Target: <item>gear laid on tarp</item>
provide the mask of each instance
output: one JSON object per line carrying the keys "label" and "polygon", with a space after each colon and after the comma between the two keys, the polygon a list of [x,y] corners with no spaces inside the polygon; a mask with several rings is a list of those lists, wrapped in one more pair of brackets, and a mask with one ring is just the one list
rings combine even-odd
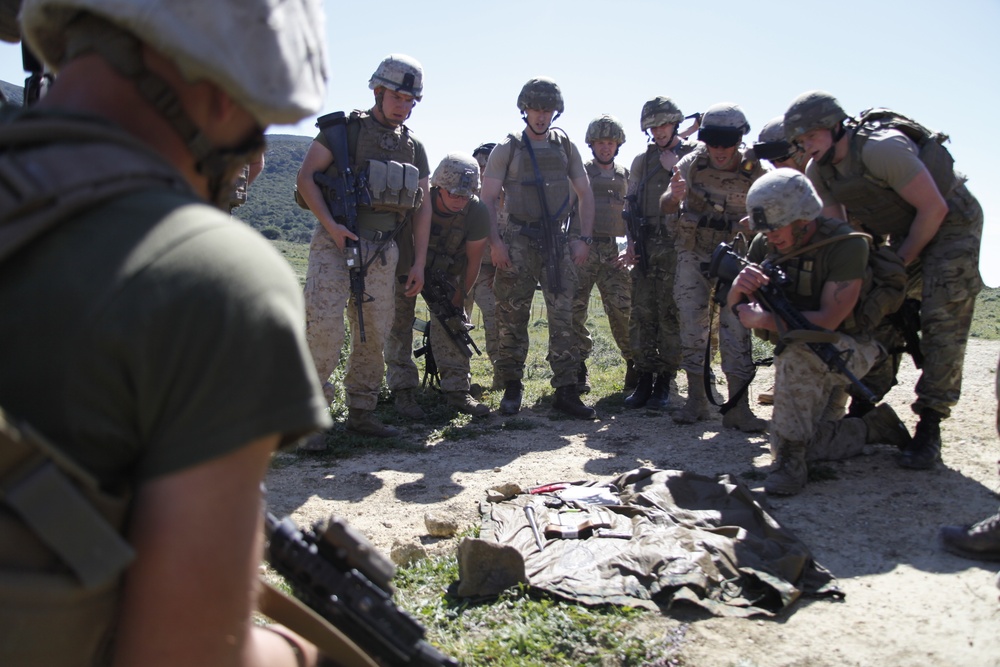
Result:
{"label": "gear laid on tarp", "polygon": [[713,478],[686,472],[640,468],[606,482],[548,484],[497,502],[481,503],[483,523],[479,539],[466,538],[459,547],[459,581],[452,591],[458,597],[491,596],[522,582],[536,590],[585,604],[616,604],[665,610],[678,601],[691,602],[718,616],[774,615],[803,596],[843,598],[833,575],[815,561],[807,547],[763,510],[746,486],[728,474]]}

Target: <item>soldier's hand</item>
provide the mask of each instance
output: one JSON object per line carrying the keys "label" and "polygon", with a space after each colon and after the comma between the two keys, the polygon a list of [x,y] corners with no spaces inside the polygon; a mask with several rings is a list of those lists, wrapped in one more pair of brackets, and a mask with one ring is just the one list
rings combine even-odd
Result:
{"label": "soldier's hand", "polygon": [[345,248],[347,240],[357,241],[359,237],[347,229],[347,227],[331,220],[329,223],[324,222],[323,225],[333,240],[338,249],[342,250]]}
{"label": "soldier's hand", "polygon": [[627,268],[635,265],[638,258],[635,253],[634,245],[630,240],[626,245],[624,252],[617,257],[617,264]]}
{"label": "soldier's hand", "polygon": [[405,295],[408,297],[415,297],[421,292],[424,282],[423,270],[418,270],[414,266],[409,273],[405,285]]}
{"label": "soldier's hand", "polygon": [[673,150],[663,150],[660,152],[659,159],[660,163],[664,170],[669,171],[673,169],[679,161],[679,158]]}
{"label": "soldier's hand", "polygon": [[676,170],[672,175],[669,188],[670,196],[671,200],[679,204],[686,197],[687,189],[687,184],[680,171],[681,170]]}
{"label": "soldier's hand", "polygon": [[490,249],[492,262],[495,268],[505,270],[511,268],[511,263],[507,249],[504,243],[501,241],[498,243],[491,243]]}
{"label": "soldier's hand", "polygon": [[575,239],[570,243],[571,256],[573,263],[578,266],[581,266],[586,263],[591,248],[583,241],[579,239]]}

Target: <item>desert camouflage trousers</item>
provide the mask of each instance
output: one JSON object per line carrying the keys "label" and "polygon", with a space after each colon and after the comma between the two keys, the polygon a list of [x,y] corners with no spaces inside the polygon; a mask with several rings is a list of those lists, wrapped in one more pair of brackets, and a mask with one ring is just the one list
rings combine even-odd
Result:
{"label": "desert camouflage trousers", "polygon": [[596,283],[608,321],[612,336],[620,350],[625,360],[633,358],[629,341],[629,320],[631,308],[631,281],[628,269],[617,261],[619,256],[617,241],[613,240],[596,242],[591,246],[586,264],[576,267],[577,277],[577,288],[573,304],[573,325],[578,344],[578,356],[582,362],[589,357],[593,348],[593,339],[586,325],[591,292]]}
{"label": "desert camouflage trousers", "polygon": [[494,285],[498,334],[498,355],[495,368],[501,382],[521,380],[529,347],[528,327],[532,304],[537,284],[541,285],[547,310],[548,348],[547,359],[553,372],[551,385],[556,388],[576,384],[579,361],[572,325],[572,305],[577,283],[575,266],[570,259],[568,247],[562,245],[559,265],[562,288],[558,294],[554,293],[547,276],[544,253],[540,242],[519,234],[520,226],[510,225],[504,234],[512,268],[504,270],[497,269]]}
{"label": "desert camouflage trousers", "polygon": [[[372,298],[362,304],[366,342],[362,342],[355,302],[350,292],[350,277],[344,254],[321,225],[317,225],[311,242],[305,289],[307,339],[320,382],[325,384],[338,365],[345,336],[344,315],[346,311],[351,333],[351,346],[346,368],[344,382],[347,407],[374,411],[384,373],[383,351],[392,322],[398,249],[394,241],[383,246],[383,255],[370,264],[365,279],[365,293]],[[377,250],[378,244],[361,239],[361,259],[366,262]]]}
{"label": "desert camouflage trousers", "polygon": [[[498,334],[495,314],[496,306],[496,301],[493,288],[496,270],[492,263],[482,263],[472,294],[474,302],[479,308],[482,318],[482,327],[484,331],[486,352],[491,363],[495,365],[498,355]],[[490,252],[487,246],[486,253]]]}
{"label": "desert camouflage trousers", "polygon": [[[679,249],[677,273],[674,293],[680,320],[681,367],[684,371],[700,375],[704,374],[704,359],[706,347],[710,334],[711,299],[714,292],[714,285],[702,274],[701,265],[708,262],[710,257],[691,250]],[[729,308],[720,308],[719,313],[719,347],[722,369],[727,376],[747,382],[752,378],[754,369],[751,355],[750,334]]]}
{"label": "desert camouflage trousers", "polygon": [[[403,289],[399,288],[396,293],[394,318],[385,353],[387,371],[386,377],[389,390],[396,391],[417,388],[420,384],[419,373],[413,354],[413,325],[417,297],[406,297]],[[470,391],[470,358],[465,355],[428,310],[429,318],[429,336],[443,391]],[[468,313],[469,302],[464,306]]]}
{"label": "desert camouflage trousers", "polygon": [[633,358],[637,371],[675,376],[679,366],[681,350],[678,311],[674,296],[677,265],[677,253],[673,239],[663,236],[655,236],[647,239],[645,246],[648,257],[648,274],[644,275],[638,265],[631,270],[632,284],[632,305],[630,321],[630,332]]}
{"label": "desert camouflage trousers", "polygon": [[[807,442],[807,460],[839,460],[858,450],[866,443],[867,427],[861,418],[842,418],[847,401],[847,387],[849,383],[845,376],[830,370],[824,362],[803,342],[796,342],[787,345],[774,359],[775,381],[774,404],[770,425],[772,452],[779,452],[784,442]],[[841,333],[834,344],[838,350],[847,351],[845,356],[848,369],[857,377],[863,377],[883,355],[883,348],[872,339],[855,339]]]}

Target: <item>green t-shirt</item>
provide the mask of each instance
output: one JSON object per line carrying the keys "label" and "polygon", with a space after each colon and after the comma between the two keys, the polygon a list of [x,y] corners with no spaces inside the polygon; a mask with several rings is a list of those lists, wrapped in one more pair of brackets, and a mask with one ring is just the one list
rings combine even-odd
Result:
{"label": "green t-shirt", "polygon": [[123,197],[60,224],[0,266],[0,402],[11,414],[30,423],[104,483],[130,485],[197,465],[265,435],[277,433],[287,442],[330,422],[305,339],[302,292],[288,264],[258,233],[221,212],[184,195],[160,191],[147,191]]}

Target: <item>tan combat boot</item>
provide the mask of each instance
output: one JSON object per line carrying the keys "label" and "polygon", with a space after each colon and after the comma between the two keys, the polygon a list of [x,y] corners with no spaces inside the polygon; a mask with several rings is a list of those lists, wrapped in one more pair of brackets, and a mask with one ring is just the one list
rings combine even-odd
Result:
{"label": "tan combat boot", "polygon": [[774,446],[777,453],[775,467],[767,476],[764,481],[765,492],[772,495],[787,496],[795,495],[802,491],[807,483],[808,475],[806,460],[806,442],[782,441]]}
{"label": "tan combat boot", "polygon": [[451,391],[445,392],[445,396],[447,404],[460,412],[471,415],[475,417],[483,417],[489,415],[490,409],[486,404],[479,402],[472,397],[470,393],[462,391]]}
{"label": "tan combat boot", "polygon": [[690,424],[709,419],[711,415],[710,405],[706,395],[703,375],[687,372],[688,388],[688,395],[685,405],[673,415],[673,421],[680,424]]}
{"label": "tan combat boot", "polygon": [[911,445],[912,439],[906,427],[888,403],[882,403],[861,417],[867,427],[866,443],[885,443],[893,445],[902,450]]}
{"label": "tan combat boot", "polygon": [[401,431],[392,427],[382,424],[375,416],[373,411],[356,408],[348,408],[348,418],[346,422],[346,429],[356,434],[373,437],[383,438],[396,437],[401,435]]}
{"label": "tan combat boot", "polygon": [[416,389],[403,389],[395,391],[394,410],[401,416],[413,420],[423,420],[426,416],[424,412],[416,400]]}
{"label": "tan combat boot", "polygon": [[[768,421],[755,416],[750,409],[748,399],[748,391],[743,391],[741,396],[735,405],[723,415],[723,426],[727,428],[738,429],[743,432],[752,433],[764,432],[768,427]],[[731,376],[727,376],[728,392],[730,399],[743,387],[745,381]]]}

